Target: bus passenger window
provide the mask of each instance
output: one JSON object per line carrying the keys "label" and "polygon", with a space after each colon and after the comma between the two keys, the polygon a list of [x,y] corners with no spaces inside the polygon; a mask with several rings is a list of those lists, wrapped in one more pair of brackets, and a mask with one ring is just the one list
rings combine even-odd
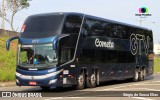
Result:
{"label": "bus passenger window", "polygon": [[61,52],[61,57],[60,62],[63,63],[67,62],[71,60],[71,51],[72,50],[63,48]]}
{"label": "bus passenger window", "polygon": [[103,27],[104,33],[106,37],[110,37],[111,35],[111,23],[107,22],[106,22]]}
{"label": "bus passenger window", "polygon": [[95,62],[95,50],[93,49],[82,49],[82,53],[81,53],[79,61],[80,61],[80,63],[90,64],[94,64]]}
{"label": "bus passenger window", "polygon": [[123,39],[125,35],[126,32],[124,27],[120,25],[117,26],[118,38]]}
{"label": "bus passenger window", "polygon": [[68,16],[67,15],[66,20],[64,24],[62,33],[65,34],[78,33],[79,33],[82,20],[82,17],[80,16],[70,15],[72,16]]}
{"label": "bus passenger window", "polygon": [[82,29],[82,33],[84,38],[94,36],[106,36],[106,32],[105,29],[106,25],[105,21],[97,20],[89,18],[86,18],[84,21],[84,23]]}
{"label": "bus passenger window", "polygon": [[117,29],[117,25],[113,24],[112,26],[112,30],[111,37],[115,38],[119,37],[117,36],[118,34]]}

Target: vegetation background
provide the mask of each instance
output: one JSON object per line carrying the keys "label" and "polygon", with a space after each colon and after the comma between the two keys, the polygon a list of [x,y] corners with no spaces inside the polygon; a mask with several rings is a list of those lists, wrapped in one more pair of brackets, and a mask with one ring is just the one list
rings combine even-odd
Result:
{"label": "vegetation background", "polygon": [[17,45],[17,41],[13,41],[11,44],[11,46],[10,51],[7,51],[6,48],[6,44],[5,46],[6,40],[10,37],[6,36],[1,36],[0,39],[0,81],[14,81],[15,79],[15,75],[16,61],[16,57]]}

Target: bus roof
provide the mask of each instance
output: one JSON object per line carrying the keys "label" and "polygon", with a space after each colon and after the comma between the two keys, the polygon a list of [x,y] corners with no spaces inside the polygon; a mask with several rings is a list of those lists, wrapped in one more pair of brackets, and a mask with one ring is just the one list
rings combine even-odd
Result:
{"label": "bus roof", "polygon": [[132,27],[136,28],[143,29],[151,31],[150,29],[143,27],[135,25],[125,23],[121,22],[108,19],[94,16],[81,13],[73,12],[57,12],[53,13],[48,13],[38,14],[32,15],[29,17],[36,16],[42,16],[55,15],[65,15],[63,16],[72,15],[79,15],[83,16],[84,15],[88,17],[100,20],[102,20],[114,23],[123,25]]}

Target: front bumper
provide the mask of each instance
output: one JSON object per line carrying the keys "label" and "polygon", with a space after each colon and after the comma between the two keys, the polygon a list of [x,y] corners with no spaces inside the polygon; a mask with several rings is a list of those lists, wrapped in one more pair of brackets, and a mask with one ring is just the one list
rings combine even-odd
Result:
{"label": "front bumper", "polygon": [[[63,69],[49,73],[40,75],[34,75],[34,71],[32,75],[26,75],[22,74],[24,71],[20,73],[20,71],[16,72],[16,84],[19,86],[58,86],[62,84],[61,81],[61,79],[59,77],[60,73],[63,72]],[[24,72],[27,73],[27,71]],[[30,84],[33,83],[35,84]]]}

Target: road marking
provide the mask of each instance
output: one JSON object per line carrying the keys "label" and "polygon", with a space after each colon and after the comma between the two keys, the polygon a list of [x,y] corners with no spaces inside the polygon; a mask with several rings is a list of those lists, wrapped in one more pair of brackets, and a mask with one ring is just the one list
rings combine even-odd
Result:
{"label": "road marking", "polygon": [[139,84],[133,84],[131,85],[132,84],[124,86],[119,86],[111,88],[110,88],[99,90],[96,91],[106,91],[115,89],[119,88],[130,87],[136,85],[141,85]]}
{"label": "road marking", "polygon": [[130,97],[133,98],[143,100],[156,100],[154,99],[146,98],[142,97]]}
{"label": "road marking", "polygon": [[[128,85],[126,86],[121,86],[110,88],[98,90],[95,91],[106,91],[115,89],[119,88],[128,87]],[[130,86],[130,85],[129,84],[129,86]]]}
{"label": "road marking", "polygon": [[160,82],[160,81],[153,81],[156,82]]}
{"label": "road marking", "polygon": [[144,85],[160,85],[160,84],[141,84]]}
{"label": "road marking", "polygon": [[142,89],[154,91],[160,91],[160,90],[147,88],[142,88]]}
{"label": "road marking", "polygon": [[115,89],[120,88],[129,87],[137,85],[143,85],[154,82],[156,81],[150,81],[152,82],[147,82],[141,83],[137,84],[139,83],[135,84],[131,84],[124,86],[119,86],[111,88],[104,89],[98,90],[96,91],[106,91]]}
{"label": "road marking", "polygon": [[128,91],[133,90],[147,90],[156,91],[160,91],[160,90],[147,88],[129,88],[127,89],[111,89],[114,90],[130,90]]}

